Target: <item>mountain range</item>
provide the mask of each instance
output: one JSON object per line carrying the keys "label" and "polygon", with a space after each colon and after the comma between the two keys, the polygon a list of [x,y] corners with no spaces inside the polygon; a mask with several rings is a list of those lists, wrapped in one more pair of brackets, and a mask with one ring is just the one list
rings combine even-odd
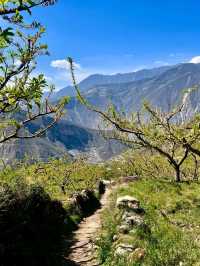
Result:
{"label": "mountain range", "polygon": [[[177,104],[181,99],[183,95],[184,89],[186,89],[200,84],[200,64],[185,63],[173,66],[170,66],[147,70],[142,70],[135,73],[121,74],[106,76],[102,75],[102,84],[100,84],[100,78],[98,74],[98,84],[89,86],[95,83],[96,79],[96,75],[90,76],[79,84],[80,89],[89,102],[95,105],[102,110],[106,110],[110,103],[114,104],[119,110],[123,110],[128,113],[139,111],[145,99],[153,105],[160,107],[167,111]],[[101,121],[98,115],[88,110],[73,96],[70,103],[67,107],[67,114],[65,118],[68,121],[73,124],[92,129],[97,129]],[[195,90],[190,94],[188,104],[188,109],[192,112],[200,109],[199,101],[198,101],[200,94],[199,90]],[[62,91],[62,94],[67,93],[67,88],[54,95],[54,100],[59,98]]]}
{"label": "mountain range", "polygon": [[[111,75],[95,74],[89,76],[79,83],[79,87],[80,87],[82,92],[86,91],[96,86],[104,84],[104,85],[113,84],[118,84],[136,81],[141,80],[147,78],[151,78],[162,73],[170,68],[169,66],[164,66],[160,67],[151,69],[144,69],[129,73],[120,73]],[[56,93],[54,94],[52,99],[55,100],[66,95],[73,96],[76,94],[74,88],[71,86],[67,86]]]}
{"label": "mountain range", "polygon": [[[130,113],[140,109],[144,100],[148,100],[152,105],[160,107],[165,110],[168,110],[179,102],[183,94],[183,90],[200,84],[200,64],[185,63],[172,66],[166,66],[158,68],[140,70],[136,72],[111,75],[106,75],[96,74],[88,77],[79,84],[80,89],[89,102],[95,105],[102,110],[105,110],[111,102],[120,110]],[[88,110],[78,101],[74,95],[74,89],[69,86],[52,95],[51,101],[57,101],[60,97],[71,94],[71,101],[66,107],[66,114],[58,124],[47,132],[45,136],[39,139],[26,141],[14,141],[0,146],[0,153],[3,160],[9,162],[16,158],[22,160],[25,154],[32,158],[46,161],[50,157],[61,157],[65,154],[71,154],[73,157],[80,153],[87,154],[91,161],[102,161],[120,153],[125,147],[116,141],[112,140],[106,141],[98,131],[98,127],[101,123],[100,117],[96,114]],[[199,90],[195,90],[189,95],[188,108],[189,112],[200,111],[200,94]],[[37,123],[34,123],[27,129],[31,131],[31,127],[38,127]],[[46,123],[45,118],[38,123]]]}

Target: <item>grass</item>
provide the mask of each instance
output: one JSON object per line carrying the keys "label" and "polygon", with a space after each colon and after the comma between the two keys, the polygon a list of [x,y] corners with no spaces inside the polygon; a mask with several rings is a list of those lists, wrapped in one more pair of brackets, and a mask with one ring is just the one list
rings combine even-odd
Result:
{"label": "grass", "polygon": [[[112,265],[119,266],[123,265],[132,266],[140,265],[149,266],[157,266],[200,265],[200,236],[200,228],[199,224],[200,210],[200,183],[182,183],[178,184],[165,181],[142,179],[128,186],[120,187],[113,196],[113,200],[111,208],[104,213],[104,225],[99,242],[99,256],[104,265]],[[139,199],[143,208],[145,209],[145,224],[150,228],[150,232],[144,228],[137,229],[127,235],[119,234],[116,226],[120,224],[120,215],[115,207],[116,197],[125,195],[130,195]],[[115,248],[118,243],[134,244],[135,247],[145,248],[145,255],[144,259],[138,261],[128,258],[116,258],[114,255]],[[114,242],[112,236],[118,234],[118,240]],[[163,217],[162,213],[166,214]]]}

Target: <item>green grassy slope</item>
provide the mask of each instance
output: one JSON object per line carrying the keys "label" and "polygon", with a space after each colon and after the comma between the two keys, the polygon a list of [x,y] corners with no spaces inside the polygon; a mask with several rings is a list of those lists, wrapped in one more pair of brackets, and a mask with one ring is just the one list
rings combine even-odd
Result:
{"label": "green grassy slope", "polygon": [[[186,183],[176,184],[165,181],[152,180],[142,179],[127,186],[119,188],[117,192],[113,196],[112,206],[104,214],[103,219],[105,223],[98,242],[99,248],[99,255],[104,265],[111,265],[120,266],[124,265],[131,266],[140,265],[151,266],[200,265],[200,240],[199,236],[200,232],[199,220],[200,216],[200,187],[199,183]],[[136,197],[140,202],[145,211],[144,219],[147,226],[150,230],[143,228],[136,228],[127,234],[120,234],[117,226],[121,223],[121,217],[115,205],[116,197],[127,195]],[[132,244],[136,248],[141,248],[145,250],[145,257],[139,258],[132,256],[118,257],[114,255],[116,248],[119,243]],[[112,240],[115,234],[116,241]]]}

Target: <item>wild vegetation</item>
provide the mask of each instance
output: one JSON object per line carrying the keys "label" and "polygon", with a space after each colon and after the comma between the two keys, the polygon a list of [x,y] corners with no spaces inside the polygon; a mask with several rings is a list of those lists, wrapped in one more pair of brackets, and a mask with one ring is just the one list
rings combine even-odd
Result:
{"label": "wild vegetation", "polygon": [[65,262],[64,257],[66,256],[68,243],[65,241],[70,238],[70,233],[75,229],[80,221],[86,216],[91,214],[96,208],[100,207],[99,198],[98,182],[106,173],[106,169],[100,165],[88,165],[84,159],[80,158],[72,162],[67,159],[49,161],[49,163],[37,163],[30,165],[24,163],[15,169],[8,167],[1,171],[0,180],[0,225],[2,229],[0,235],[0,253],[2,265],[13,265],[14,261],[18,265],[61,265]]}
{"label": "wild vegetation", "polygon": [[[171,184],[165,181],[156,180],[150,180],[146,179],[138,182],[125,188],[121,188],[116,195],[132,195],[140,200],[145,211],[145,224],[149,229],[148,231],[145,227],[138,228],[127,234],[120,234],[118,227],[120,223],[120,214],[116,208],[114,216],[108,209],[104,214],[104,225],[102,235],[97,243],[99,246],[99,255],[103,265],[179,265],[198,265],[200,257],[199,250],[199,241],[198,237],[199,231],[198,221],[199,213],[199,184],[193,183],[189,185],[184,183],[180,185]],[[115,253],[117,245],[123,243],[133,245],[135,249],[141,247],[144,251],[144,257],[117,256]],[[115,207],[115,200],[112,205],[112,211]]]}
{"label": "wild vegetation", "polygon": [[60,159],[56,160],[52,160],[47,163],[37,163],[29,165],[30,164],[23,163],[15,169],[8,166],[0,173],[0,185],[8,184],[14,189],[19,186],[25,184],[30,186],[33,185],[37,185],[43,187],[46,192],[50,195],[52,199],[60,200],[64,200],[68,199],[76,192],[80,192],[85,189],[96,189],[98,181],[103,177],[109,176],[109,171],[102,165],[88,164],[86,160],[80,157],[73,161],[71,161],[67,158]]}
{"label": "wild vegetation", "polygon": [[[160,266],[169,265],[199,265],[200,258],[199,247],[199,194],[199,182],[193,179],[192,174],[190,179],[187,178],[185,182],[178,183],[171,180],[172,169],[159,154],[151,155],[148,153],[135,152],[131,157],[130,153],[125,155],[124,162],[121,160],[113,163],[118,165],[118,171],[128,175],[138,173],[139,180],[119,187],[112,196],[111,206],[102,214],[103,226],[97,242],[98,248],[98,252],[102,265],[149,265],[156,265]],[[120,228],[123,216],[123,212],[116,207],[116,202],[119,197],[127,195],[134,197],[140,201],[141,206],[144,210],[144,223],[140,227],[135,226],[128,232],[122,232]],[[139,250],[141,253],[134,252],[121,254],[120,256],[116,254],[118,247],[123,244],[126,246],[132,245],[135,250]],[[186,164],[192,169],[193,162],[191,161]],[[189,174],[189,167],[187,169]]]}

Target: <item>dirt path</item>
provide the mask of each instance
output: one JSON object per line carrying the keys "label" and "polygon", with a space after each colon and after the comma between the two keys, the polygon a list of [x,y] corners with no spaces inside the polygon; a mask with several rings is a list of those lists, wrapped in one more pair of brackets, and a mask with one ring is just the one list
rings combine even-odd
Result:
{"label": "dirt path", "polygon": [[94,214],[84,219],[80,224],[79,229],[75,232],[74,237],[73,239],[74,243],[70,248],[70,254],[68,258],[68,259],[74,263],[74,265],[93,266],[99,265],[96,257],[95,256],[94,241],[98,231],[101,227],[101,213],[105,208],[109,206],[109,200],[108,200],[112,190],[114,190],[110,188],[107,188],[107,189],[101,200],[101,209],[97,210]]}

